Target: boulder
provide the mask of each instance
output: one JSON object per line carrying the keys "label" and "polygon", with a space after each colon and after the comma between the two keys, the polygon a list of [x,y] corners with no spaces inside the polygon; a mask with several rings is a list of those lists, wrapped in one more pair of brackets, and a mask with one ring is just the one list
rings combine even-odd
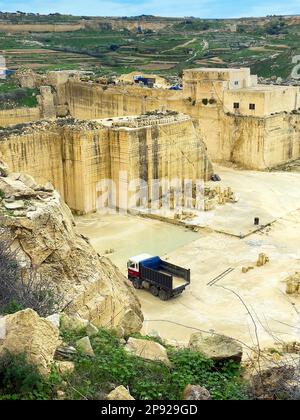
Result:
{"label": "boulder", "polygon": [[60,345],[56,350],[55,355],[55,359],[64,361],[65,360],[70,360],[77,354],[77,350],[72,346],[64,345]]}
{"label": "boulder", "polygon": [[199,385],[187,385],[184,391],[183,396],[183,400],[211,400],[211,397],[209,391],[205,388]]}
{"label": "boulder", "polygon": [[171,368],[171,363],[168,357],[166,349],[160,344],[153,341],[133,338],[131,336],[127,342],[125,349],[128,352],[138,357],[149,360],[162,362]]}
{"label": "boulder", "polygon": [[51,182],[47,182],[42,188],[43,191],[48,192],[53,192],[54,190],[54,188]]}
{"label": "boulder", "polygon": [[11,210],[15,210],[24,209],[25,205],[24,201],[23,200],[20,200],[11,202],[4,201],[4,205],[6,209]]}
{"label": "boulder", "polygon": [[61,317],[61,328],[65,330],[72,331],[79,331],[83,329],[86,329],[90,322],[82,318],[78,315],[70,316],[64,313]]}
{"label": "boulder", "polygon": [[107,395],[106,399],[109,400],[135,400],[130,394],[127,389],[123,386],[119,386]]}
{"label": "boulder", "polygon": [[89,337],[92,337],[97,335],[99,331],[99,329],[92,324],[89,324],[86,328],[86,332]]}
{"label": "boulder", "polygon": [[52,323],[55,327],[59,329],[60,325],[60,314],[54,314],[52,315],[47,317],[46,320],[47,320]]}
{"label": "boulder", "polygon": [[128,308],[124,313],[120,322],[119,326],[123,329],[125,335],[126,334],[132,334],[141,330],[142,326],[143,323],[140,315],[138,311],[137,311],[132,308]]}
{"label": "boulder", "polygon": [[84,337],[76,342],[76,347],[79,352],[83,354],[91,357],[95,357],[95,354],[92,347],[89,337]]}
{"label": "boulder", "polygon": [[51,365],[53,363],[55,351],[59,343],[59,330],[48,321],[42,318],[34,311],[30,309],[28,309],[3,317],[1,322],[2,326],[2,332],[0,335],[0,357],[7,352],[15,354],[27,353],[28,361],[36,365],[41,374],[46,375],[50,373]]}
{"label": "boulder", "polygon": [[37,184],[33,177],[25,173],[13,173],[10,175],[12,179],[21,181],[22,182],[28,187],[34,190],[36,189],[38,185]]}
{"label": "boulder", "polygon": [[219,362],[225,362],[231,360],[240,363],[242,358],[243,350],[241,345],[235,340],[229,337],[221,335],[213,334],[208,336],[201,333],[195,333],[191,335],[189,343],[189,348],[193,351],[199,352],[200,353],[207,358]]}
{"label": "boulder", "polygon": [[56,361],[56,366],[58,371],[61,375],[72,374],[75,369],[75,365],[73,362],[69,361]]}

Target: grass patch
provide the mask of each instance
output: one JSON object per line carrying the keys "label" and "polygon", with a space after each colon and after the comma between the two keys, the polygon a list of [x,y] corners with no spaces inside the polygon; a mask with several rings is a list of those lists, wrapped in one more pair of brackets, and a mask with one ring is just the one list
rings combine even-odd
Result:
{"label": "grass patch", "polygon": [[[115,387],[122,385],[129,388],[131,393],[135,399],[146,400],[180,400],[185,386],[189,384],[200,384],[208,389],[214,399],[247,399],[245,389],[240,380],[240,369],[238,365],[230,363],[218,368],[212,361],[205,358],[201,355],[187,349],[179,350],[169,347],[168,352],[173,367],[169,368],[160,362],[147,361],[129,354],[124,349],[116,335],[112,332],[101,330],[97,336],[91,339],[92,344],[96,357],[92,359],[81,356],[75,358],[76,368],[74,373],[69,379],[71,386],[66,396],[71,399],[81,399],[81,395],[93,400],[99,398],[99,391],[105,394]],[[137,337],[149,339],[149,337]],[[70,342],[74,342],[74,336]]]}

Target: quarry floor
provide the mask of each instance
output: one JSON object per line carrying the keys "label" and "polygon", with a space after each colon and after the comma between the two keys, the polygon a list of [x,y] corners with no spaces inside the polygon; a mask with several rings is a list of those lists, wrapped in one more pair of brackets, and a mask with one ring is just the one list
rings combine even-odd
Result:
{"label": "quarry floor", "polygon": [[[240,198],[239,203],[220,206],[210,217],[209,229],[200,229],[197,234],[183,227],[171,225],[165,222],[127,215],[108,215],[94,214],[77,218],[78,231],[89,237],[93,246],[102,254],[106,253],[125,275],[127,258],[143,252],[163,256],[171,262],[191,269],[191,284],[181,296],[164,303],[145,290],[137,291],[145,318],[144,333],[157,332],[163,337],[180,342],[187,342],[191,333],[198,330],[213,331],[231,336],[250,346],[257,345],[256,333],[262,346],[272,345],[279,340],[290,341],[300,339],[300,297],[292,297],[285,294],[286,285],[285,281],[286,277],[300,270],[299,228],[300,224],[300,173],[271,173],[244,171],[219,167],[217,173],[221,175],[223,186],[231,186]],[[242,273],[242,266],[255,266],[258,255],[263,252],[269,256],[270,261],[265,267],[257,267],[245,274]],[[259,216],[264,224],[271,223],[268,227],[253,233],[253,216]],[[233,268],[232,272],[210,287],[208,283],[229,268]],[[233,235],[240,231],[249,235],[242,239]],[[220,226],[227,233],[219,233]]]}

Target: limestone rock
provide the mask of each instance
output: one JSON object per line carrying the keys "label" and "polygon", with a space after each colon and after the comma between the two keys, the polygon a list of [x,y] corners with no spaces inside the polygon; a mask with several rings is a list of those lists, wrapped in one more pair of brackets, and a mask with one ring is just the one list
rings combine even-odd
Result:
{"label": "limestone rock", "polygon": [[214,335],[205,336],[201,333],[195,333],[191,335],[189,343],[189,348],[202,354],[208,358],[219,362],[223,362],[231,360],[238,362],[241,362],[243,351],[242,346],[238,342],[231,338],[226,336],[219,335],[213,334]]}
{"label": "limestone rock", "polygon": [[127,389],[123,386],[119,386],[110,393],[107,395],[106,399],[109,400],[135,400],[130,394]]}
{"label": "limestone rock", "polygon": [[22,182],[19,180],[14,180],[13,178],[9,177],[0,177],[0,187],[1,191],[5,194],[6,197],[14,197],[14,199],[21,198],[30,198],[36,196],[36,192],[32,189],[28,187]]}
{"label": "limestone rock", "polygon": [[42,188],[44,191],[49,192],[53,192],[54,190],[54,188],[51,182],[47,182]]}
{"label": "limestone rock", "polygon": [[56,361],[56,366],[58,371],[61,375],[72,374],[75,369],[75,365],[73,362],[69,361]]}
{"label": "limestone rock", "polygon": [[125,349],[128,352],[138,357],[149,360],[155,361],[159,361],[165,364],[170,367],[171,363],[168,357],[166,349],[160,344],[153,341],[133,338],[131,336],[127,342]]}
{"label": "limestone rock", "polygon": [[183,399],[186,400],[211,400],[211,397],[209,391],[205,388],[199,385],[187,385],[184,391],[183,395]]}
{"label": "limestone rock", "polygon": [[14,179],[22,182],[28,187],[34,190],[35,189],[37,188],[37,184],[33,178],[33,177],[25,173],[12,173],[10,176]]}
{"label": "limestone rock", "polygon": [[9,169],[7,164],[1,161],[0,161],[0,176],[3,177],[7,177],[9,174]]}
{"label": "limestone rock", "polygon": [[96,328],[93,324],[89,324],[86,328],[86,332],[89,337],[92,337],[98,334],[99,331],[97,327]]}
{"label": "limestone rock", "polygon": [[66,314],[62,314],[61,319],[61,328],[70,331],[79,331],[86,328],[89,324],[88,320],[83,319],[78,315],[70,316]]}
{"label": "limestone rock", "polygon": [[76,342],[76,346],[77,350],[85,355],[92,357],[96,356],[91,345],[91,343],[89,337],[84,337]]}
{"label": "limestone rock", "polygon": [[[126,334],[131,334],[140,330],[143,322],[143,317],[140,304],[131,285],[117,267],[113,265],[109,259],[99,256],[95,250],[74,229],[74,220],[70,210],[62,200],[56,191],[45,193],[36,191],[26,185],[19,179],[0,176],[0,189],[5,195],[7,203],[7,197],[12,197],[12,203],[26,200],[26,210],[33,207],[36,211],[27,211],[25,216],[17,217],[8,212],[4,211],[4,199],[0,203],[0,223],[7,238],[13,240],[15,249],[18,249],[18,258],[23,267],[30,271],[32,266],[36,267],[37,275],[41,275],[63,298],[63,306],[67,314],[86,320],[85,326],[90,322],[97,326],[120,329]],[[47,194],[47,198],[43,198],[41,194]]]}
{"label": "limestone rock", "polygon": [[0,335],[0,357],[7,352],[10,352],[16,354],[26,353],[29,361],[37,366],[40,372],[44,375],[50,374],[51,363],[53,362],[55,351],[59,342],[59,330],[53,326],[50,322],[40,317],[37,313],[30,309],[27,309],[11,315],[7,315],[2,320],[2,324],[4,321],[5,332],[4,337]]}
{"label": "limestone rock", "polygon": [[125,334],[131,334],[133,333],[141,330],[142,326],[141,318],[139,313],[131,308],[127,309],[129,310],[126,310],[122,318],[120,323],[120,327],[123,328]]}
{"label": "limestone rock", "polygon": [[71,360],[77,353],[77,350],[72,346],[64,345],[60,345],[62,346],[57,347],[55,354],[55,359],[61,361],[67,360]]}
{"label": "limestone rock", "polygon": [[291,295],[295,294],[300,294],[300,273],[297,272],[293,275],[289,276],[286,280],[286,293]]}
{"label": "limestone rock", "polygon": [[60,325],[60,314],[54,314],[52,315],[47,317],[46,320],[47,320],[52,323],[52,325],[59,329]]}
{"label": "limestone rock", "polygon": [[6,209],[11,210],[15,210],[22,209],[26,206],[25,205],[24,201],[20,200],[18,201],[8,202],[4,201],[4,205]]}
{"label": "limestone rock", "polygon": [[63,391],[62,390],[58,390],[57,393],[58,400],[64,400],[66,395],[67,394]]}

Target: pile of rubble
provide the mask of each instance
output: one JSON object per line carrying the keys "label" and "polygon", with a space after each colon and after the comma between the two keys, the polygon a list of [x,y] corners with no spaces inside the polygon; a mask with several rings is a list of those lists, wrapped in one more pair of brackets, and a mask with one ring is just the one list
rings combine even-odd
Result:
{"label": "pile of rubble", "polygon": [[189,116],[175,112],[169,111],[156,111],[150,113],[144,114],[137,117],[133,117],[121,118],[116,120],[112,122],[112,127],[116,128],[121,127],[137,128],[147,126],[172,123],[178,121],[183,121],[191,119]]}
{"label": "pile of rubble", "polygon": [[34,122],[19,124],[14,126],[2,128],[0,130],[0,141],[8,138],[15,135],[17,136],[30,134],[37,131],[41,132],[42,131],[47,132],[51,129],[58,127],[69,127],[78,131],[85,130],[94,130],[102,128],[103,124],[93,121],[78,120],[70,117],[65,118],[59,118],[54,121],[46,120],[41,120]]}
{"label": "pile of rubble", "polygon": [[216,206],[217,205],[224,205],[227,203],[236,203],[238,200],[235,194],[230,187],[225,188],[224,190],[219,186],[214,187],[206,186],[204,189],[204,211],[208,211],[213,210]]}

